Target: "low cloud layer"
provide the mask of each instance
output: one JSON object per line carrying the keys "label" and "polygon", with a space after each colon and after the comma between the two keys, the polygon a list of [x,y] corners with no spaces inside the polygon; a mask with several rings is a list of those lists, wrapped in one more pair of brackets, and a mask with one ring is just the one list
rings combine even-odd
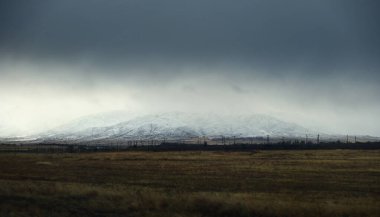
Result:
{"label": "low cloud layer", "polygon": [[[95,67],[79,65],[75,66],[56,65],[54,64],[46,65],[19,62],[11,64],[4,64],[1,69],[3,73],[0,90],[1,105],[0,116],[4,124],[13,129],[18,129],[22,132],[31,132],[47,129],[85,115],[118,110],[127,110],[139,113],[149,113],[173,111],[196,112],[212,112],[224,114],[239,113],[243,114],[252,113],[268,114],[289,121],[324,132],[378,135],[378,112],[380,108],[376,95],[378,88],[376,83],[358,80],[352,81],[337,77],[331,79],[310,81],[294,78],[276,78],[268,77],[261,73],[243,73],[229,74],[241,70],[248,70],[234,67],[206,67],[184,68],[177,75],[166,78],[159,71],[149,77],[117,72],[107,74]],[[199,76],[191,76],[193,71],[198,72]],[[124,68],[124,70],[137,70]]]}

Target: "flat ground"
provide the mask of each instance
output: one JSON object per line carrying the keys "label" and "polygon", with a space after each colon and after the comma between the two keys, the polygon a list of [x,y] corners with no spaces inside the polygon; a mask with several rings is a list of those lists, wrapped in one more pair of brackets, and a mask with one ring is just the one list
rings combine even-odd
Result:
{"label": "flat ground", "polygon": [[293,216],[371,216],[376,217],[380,216],[380,151],[336,150],[316,151],[280,151],[236,152],[137,152],[62,154],[0,154],[0,216],[263,216]]}

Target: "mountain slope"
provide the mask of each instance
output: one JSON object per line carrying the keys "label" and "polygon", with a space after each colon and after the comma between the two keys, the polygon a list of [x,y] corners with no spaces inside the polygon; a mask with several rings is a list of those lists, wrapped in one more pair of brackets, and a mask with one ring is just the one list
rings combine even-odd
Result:
{"label": "mountain slope", "polygon": [[[298,125],[282,121],[278,119],[265,115],[227,115],[186,113],[172,112],[170,113],[163,113],[139,116],[133,117],[133,115],[114,120],[114,122],[120,121],[120,123],[108,125],[103,123],[99,117],[94,117],[95,121],[90,118],[82,119],[78,121],[47,133],[42,137],[57,138],[71,138],[84,140],[101,139],[107,138],[112,139],[160,139],[164,138],[173,139],[182,139],[203,136],[211,137],[230,136],[246,137],[272,135],[273,136],[302,136],[310,131]],[[105,121],[104,123],[110,123]]]}

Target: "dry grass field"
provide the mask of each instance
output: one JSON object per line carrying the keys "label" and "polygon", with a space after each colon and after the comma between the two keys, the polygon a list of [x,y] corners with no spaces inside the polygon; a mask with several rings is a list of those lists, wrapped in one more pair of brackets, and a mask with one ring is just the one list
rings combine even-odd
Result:
{"label": "dry grass field", "polygon": [[380,151],[340,150],[320,150],[316,151],[270,151],[248,152],[130,152],[63,154],[36,154],[4,153],[0,154],[0,216],[153,216],[259,216],[264,217],[289,216],[330,216],[349,217],[380,216]]}

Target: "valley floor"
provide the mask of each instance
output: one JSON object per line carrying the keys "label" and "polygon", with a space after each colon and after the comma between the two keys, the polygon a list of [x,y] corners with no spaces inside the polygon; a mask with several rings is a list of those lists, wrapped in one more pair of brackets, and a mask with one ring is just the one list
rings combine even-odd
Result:
{"label": "valley floor", "polygon": [[0,216],[183,216],[290,216],[294,217],[301,216],[380,216],[380,150],[341,150],[275,151],[251,152],[205,152],[201,151],[187,152],[131,152],[56,154],[42,154],[0,153]]}

